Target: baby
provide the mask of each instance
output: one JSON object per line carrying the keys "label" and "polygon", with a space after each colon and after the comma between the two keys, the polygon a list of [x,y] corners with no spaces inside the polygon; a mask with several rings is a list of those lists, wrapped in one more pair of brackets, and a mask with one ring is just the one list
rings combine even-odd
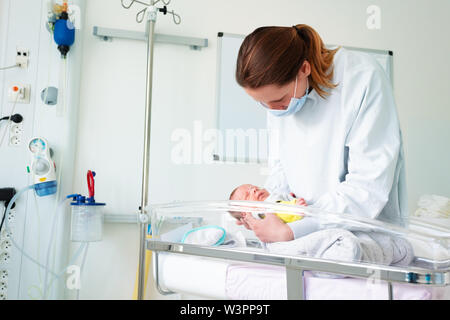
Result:
{"label": "baby", "polygon": [[[295,196],[292,192],[288,195],[271,194],[265,189],[249,184],[244,184],[234,189],[229,198],[231,200],[265,201],[295,205],[299,205],[306,206],[306,201],[302,198],[295,198]],[[303,216],[289,214],[277,213],[276,214],[282,221],[286,223],[295,221],[300,220]],[[238,212],[234,212],[230,214],[237,219],[241,219],[242,215]]]}

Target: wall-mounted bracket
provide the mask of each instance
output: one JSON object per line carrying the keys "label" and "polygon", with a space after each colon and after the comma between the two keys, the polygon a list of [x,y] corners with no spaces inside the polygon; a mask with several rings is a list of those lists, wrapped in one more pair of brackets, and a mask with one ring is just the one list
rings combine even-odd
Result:
{"label": "wall-mounted bracket", "polygon": [[[114,38],[128,39],[131,40],[147,41],[147,34],[144,32],[126,30],[106,28],[94,26],[93,31],[93,35],[99,37],[105,41],[110,41]],[[208,46],[208,39],[191,37],[178,36],[162,34],[155,34],[155,43],[166,43],[178,45],[185,45],[189,47],[194,50],[202,50],[200,49]]]}

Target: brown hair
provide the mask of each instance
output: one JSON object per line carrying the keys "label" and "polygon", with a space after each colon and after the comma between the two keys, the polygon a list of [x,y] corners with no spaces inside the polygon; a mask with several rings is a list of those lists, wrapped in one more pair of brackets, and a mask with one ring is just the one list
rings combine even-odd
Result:
{"label": "brown hair", "polygon": [[333,73],[332,63],[334,55],[339,48],[331,50],[326,48],[319,34],[310,26],[302,24],[291,27],[262,27],[258,28],[245,38],[240,48],[237,61],[236,79],[240,86],[253,89],[272,84],[282,86],[294,80],[305,59],[311,64],[311,73],[309,77],[309,84],[323,98],[329,94],[324,88],[332,89],[338,85],[332,83]]}

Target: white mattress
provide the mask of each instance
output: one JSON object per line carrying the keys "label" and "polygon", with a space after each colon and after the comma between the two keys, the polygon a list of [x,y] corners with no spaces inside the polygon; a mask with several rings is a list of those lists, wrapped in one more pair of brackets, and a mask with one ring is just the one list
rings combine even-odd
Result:
{"label": "white mattress", "polygon": [[[174,254],[162,253],[160,257],[160,283],[163,288],[179,293],[213,299],[233,299],[244,300],[248,299],[263,300],[269,299],[278,300],[287,298],[285,268],[281,267],[249,263],[239,263],[223,260]],[[337,279],[333,278],[315,277],[309,272],[305,272],[305,295],[308,300],[320,299],[324,300],[345,299],[387,299],[388,292],[386,283],[363,279],[343,278]],[[450,299],[450,288],[429,287],[404,284],[393,284],[393,291],[394,299],[409,300]]]}
{"label": "white mattress", "polygon": [[178,254],[159,253],[159,272],[160,284],[163,289],[170,290],[179,293],[194,295],[211,299],[227,299],[226,291],[227,271],[230,263],[224,260],[197,257]]}

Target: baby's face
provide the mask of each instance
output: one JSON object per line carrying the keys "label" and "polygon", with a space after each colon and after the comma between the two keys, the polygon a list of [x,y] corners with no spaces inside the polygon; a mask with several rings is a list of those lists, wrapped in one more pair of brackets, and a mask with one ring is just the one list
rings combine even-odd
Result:
{"label": "baby's face", "polygon": [[250,184],[246,184],[239,186],[233,197],[234,200],[238,200],[259,201],[264,201],[270,194],[267,190]]}

